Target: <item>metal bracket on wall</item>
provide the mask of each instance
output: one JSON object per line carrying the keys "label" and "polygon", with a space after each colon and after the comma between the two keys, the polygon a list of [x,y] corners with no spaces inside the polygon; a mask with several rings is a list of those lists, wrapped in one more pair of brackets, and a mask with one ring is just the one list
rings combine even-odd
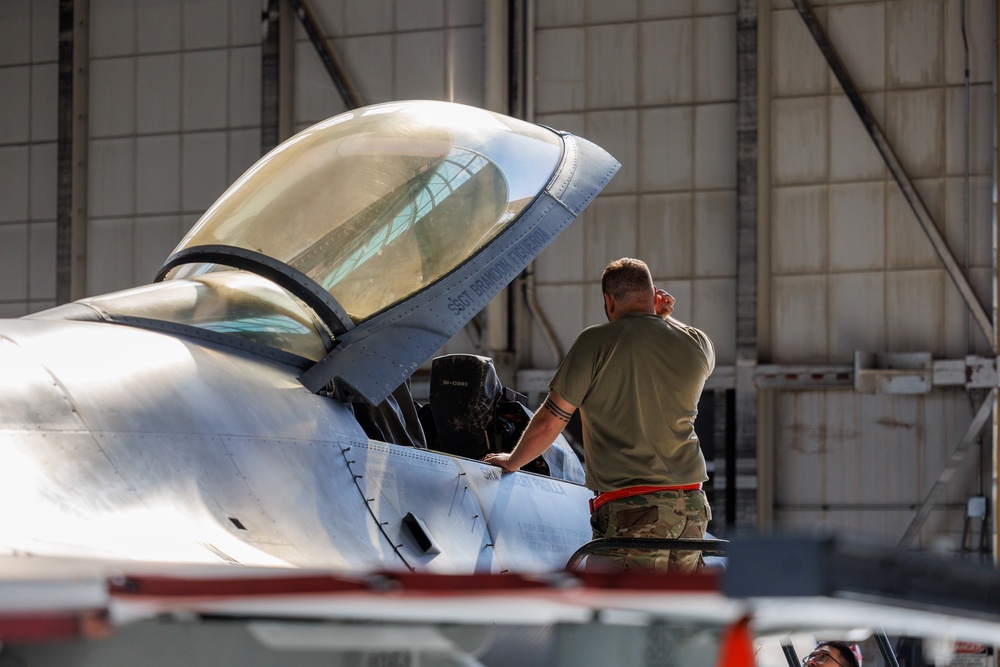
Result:
{"label": "metal bracket on wall", "polygon": [[904,394],[924,394],[931,391],[933,375],[932,367],[933,361],[930,352],[902,353],[873,353],[857,351],[855,355],[854,376],[854,390],[861,393]]}
{"label": "metal bracket on wall", "polygon": [[957,359],[932,359],[929,352],[879,354],[859,351],[855,353],[855,365],[784,365],[778,364],[758,365],[755,376],[756,386],[761,389],[796,390],[850,388],[862,393],[904,394],[927,393],[936,387],[962,387],[966,389],[988,389],[1000,386],[999,358],[971,355]]}

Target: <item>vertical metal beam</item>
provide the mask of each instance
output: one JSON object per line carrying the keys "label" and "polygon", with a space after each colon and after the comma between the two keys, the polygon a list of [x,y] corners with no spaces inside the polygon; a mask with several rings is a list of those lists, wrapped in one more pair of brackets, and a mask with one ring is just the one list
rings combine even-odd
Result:
{"label": "vertical metal beam", "polygon": [[508,92],[507,81],[508,59],[508,19],[507,0],[486,0],[484,7],[484,67],[485,83],[484,88],[486,109],[505,114],[508,109]]}
{"label": "vertical metal beam", "polygon": [[[736,121],[737,179],[736,380],[735,388],[736,448],[735,466],[727,472],[727,484],[735,484],[738,506],[741,515],[735,525],[757,523],[757,391],[755,383],[755,372],[758,358],[757,339],[758,269],[757,250],[758,194],[758,100],[757,89],[758,55],[757,30],[757,0],[739,0],[737,7],[737,113]],[[754,482],[741,488],[737,480],[750,478]]]}
{"label": "vertical metal beam", "polygon": [[293,134],[292,90],[294,43],[294,19],[289,0],[268,0],[264,15],[264,32],[262,44],[261,85],[261,155],[265,154]]}
{"label": "vertical metal beam", "polygon": [[261,155],[265,154],[279,143],[279,102],[280,70],[279,66],[280,40],[280,10],[281,0],[268,0],[263,19],[263,37],[261,51]]}
{"label": "vertical metal beam", "polygon": [[507,87],[508,107],[503,113],[520,118],[527,118],[530,113],[533,117],[534,109],[528,111],[526,89],[529,76],[525,67],[527,51],[526,46],[527,37],[526,30],[527,25],[526,14],[527,9],[525,0],[507,0],[507,10],[508,14],[506,23],[508,35],[507,40]]}
{"label": "vertical metal beam", "polygon": [[[509,49],[508,8],[509,0],[485,0],[484,5],[484,102],[487,109],[501,113],[508,113],[509,106],[508,74],[510,53]],[[516,355],[516,321],[517,293],[514,282],[508,286],[501,295],[490,301],[482,315],[486,321],[486,354],[494,359],[498,375],[512,387],[518,365]]]}
{"label": "vertical metal beam", "polygon": [[884,134],[857,89],[849,73],[816,19],[806,0],[792,0],[832,71],[840,84],[886,165],[899,187],[947,272],[965,301],[970,312],[988,340],[995,341],[993,323],[975,294],[961,268],[954,258],[938,228]]}
{"label": "vertical metal beam", "polygon": [[56,300],[60,305],[86,296],[87,167],[88,143],[89,0],[59,0],[58,122],[57,155]]}

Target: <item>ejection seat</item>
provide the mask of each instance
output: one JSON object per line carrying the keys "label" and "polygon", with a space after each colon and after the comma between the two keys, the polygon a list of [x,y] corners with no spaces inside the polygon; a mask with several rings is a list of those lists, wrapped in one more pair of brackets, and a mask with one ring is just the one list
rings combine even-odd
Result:
{"label": "ejection seat", "polygon": [[[469,354],[450,354],[433,359],[431,365],[429,404],[422,407],[419,414],[430,449],[477,460],[492,452],[510,452],[532,416],[525,406],[526,396],[502,386],[491,358]],[[541,456],[522,468],[526,471],[550,475],[549,465]]]}

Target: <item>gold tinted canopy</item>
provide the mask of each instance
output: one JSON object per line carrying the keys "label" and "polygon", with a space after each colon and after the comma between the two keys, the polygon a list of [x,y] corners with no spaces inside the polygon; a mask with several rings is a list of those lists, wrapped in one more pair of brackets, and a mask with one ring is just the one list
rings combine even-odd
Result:
{"label": "gold tinted canopy", "polygon": [[[440,102],[418,101],[376,105],[342,114],[302,131],[267,154],[225,192],[174,250],[174,254],[206,247],[230,246],[273,258],[309,278],[326,291],[356,324],[433,283],[466,261],[513,221],[547,184],[562,158],[562,141],[554,131],[469,106]],[[173,268],[167,279],[189,278],[225,268],[210,261],[198,261],[194,252],[191,263]]]}

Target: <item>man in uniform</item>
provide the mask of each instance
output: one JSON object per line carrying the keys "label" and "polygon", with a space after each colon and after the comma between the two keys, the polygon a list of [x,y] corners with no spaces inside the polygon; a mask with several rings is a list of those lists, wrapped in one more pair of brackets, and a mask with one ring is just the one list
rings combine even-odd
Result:
{"label": "man in uniform", "polygon": [[[694,427],[699,397],[716,361],[713,343],[703,332],[672,319],[674,297],[654,286],[646,263],[626,257],[609,263],[601,277],[607,323],[588,327],[578,336],[550,383],[548,396],[533,417],[515,448],[510,453],[490,454],[482,460],[512,472],[539,456],[557,437],[577,409],[581,411],[587,486],[595,491],[591,521],[594,537],[703,538],[712,513],[700,485],[708,479],[705,460]],[[613,550],[601,553],[600,561],[614,568],[666,570],[688,572],[699,570],[703,562],[700,551]]]}

